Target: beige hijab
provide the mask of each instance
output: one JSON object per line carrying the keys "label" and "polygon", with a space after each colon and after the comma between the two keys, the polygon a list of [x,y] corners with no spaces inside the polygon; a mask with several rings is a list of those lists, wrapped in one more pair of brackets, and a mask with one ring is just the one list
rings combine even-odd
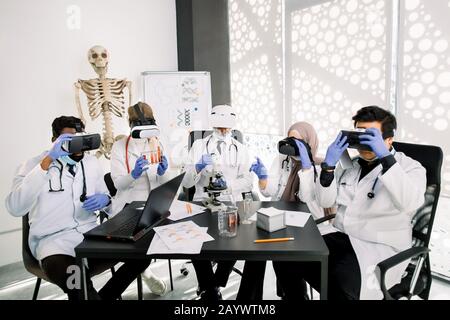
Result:
{"label": "beige hijab", "polygon": [[[319,144],[318,136],[315,130],[312,125],[306,122],[297,122],[292,125],[288,130],[288,136],[291,131],[296,130],[300,135],[303,140],[309,144],[315,165],[316,164],[322,163],[322,159],[316,156]],[[282,201],[301,201],[298,197],[299,183],[298,171],[301,169],[301,163],[291,158],[292,168],[284,191],[281,198]]]}

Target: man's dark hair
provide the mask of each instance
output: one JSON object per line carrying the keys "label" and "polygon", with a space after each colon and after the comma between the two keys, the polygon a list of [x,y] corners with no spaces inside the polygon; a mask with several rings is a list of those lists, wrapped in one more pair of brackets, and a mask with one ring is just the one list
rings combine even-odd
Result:
{"label": "man's dark hair", "polygon": [[354,115],[352,119],[354,122],[354,126],[356,127],[357,122],[381,122],[381,130],[384,139],[394,136],[395,131],[397,128],[397,124],[395,116],[390,112],[384,109],[377,106],[366,106],[357,111],[356,115]]}
{"label": "man's dark hair", "polygon": [[84,130],[85,126],[81,119],[71,116],[61,116],[59,117],[54,119],[52,123],[52,132],[53,138],[57,138],[61,133],[64,128],[73,128],[77,130],[77,132],[85,131]]}

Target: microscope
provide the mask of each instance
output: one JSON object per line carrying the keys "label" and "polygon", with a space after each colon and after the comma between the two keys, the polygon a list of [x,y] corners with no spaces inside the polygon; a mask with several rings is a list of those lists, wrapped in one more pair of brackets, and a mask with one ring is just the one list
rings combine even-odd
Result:
{"label": "microscope", "polygon": [[223,173],[218,169],[215,163],[214,163],[211,177],[209,178],[209,182],[208,186],[204,187],[204,191],[208,194],[208,197],[204,199],[203,203],[205,207],[209,208],[213,212],[218,211],[226,205],[221,202],[218,198],[228,189],[226,181],[225,181]]}

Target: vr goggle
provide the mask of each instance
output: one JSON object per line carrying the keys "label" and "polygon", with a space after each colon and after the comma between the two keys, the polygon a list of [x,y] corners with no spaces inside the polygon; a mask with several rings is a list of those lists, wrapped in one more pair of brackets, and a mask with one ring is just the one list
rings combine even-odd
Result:
{"label": "vr goggle", "polygon": [[82,132],[81,124],[76,124],[76,129],[77,133],[73,136],[71,141],[67,141],[62,144],[62,149],[71,154],[77,153],[81,153],[87,151],[94,150],[99,148],[101,144],[101,138],[100,134],[87,134]]}
{"label": "vr goggle", "polygon": [[[341,131],[342,135],[342,137],[346,136],[347,138],[347,143],[349,144],[348,148],[351,148],[366,151],[372,151],[372,150],[369,145],[361,144],[360,141],[360,136],[370,134],[370,133],[365,131],[365,129],[356,129],[352,131],[343,130]],[[383,139],[386,139],[394,136],[394,132],[395,131],[392,130],[384,132],[382,134]]]}
{"label": "vr goggle", "polygon": [[137,139],[144,138],[157,137],[160,135],[160,131],[154,119],[146,119],[138,104],[132,106],[138,116],[138,119],[130,122],[131,128],[131,137]]}
{"label": "vr goggle", "polygon": [[311,160],[312,160],[312,156],[311,149],[308,143],[307,144],[304,140],[298,139],[292,137],[288,137],[278,142],[278,149],[280,153],[285,155],[292,156],[299,156],[300,154],[297,145],[295,141],[299,141],[305,146],[307,150]]}
{"label": "vr goggle", "polygon": [[315,180],[317,176],[317,172],[315,167],[314,160],[312,153],[311,148],[307,142],[301,139],[297,139],[292,137],[288,137],[278,142],[278,150],[280,154],[283,154],[289,156],[295,157],[299,157],[300,156],[300,152],[297,146],[296,141],[300,141],[305,147],[308,153],[309,158],[312,164],[312,166],[314,170],[314,180]]}

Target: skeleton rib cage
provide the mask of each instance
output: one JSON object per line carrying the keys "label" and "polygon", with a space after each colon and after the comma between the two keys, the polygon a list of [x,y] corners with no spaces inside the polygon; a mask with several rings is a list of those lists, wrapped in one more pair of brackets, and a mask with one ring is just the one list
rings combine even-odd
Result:
{"label": "skeleton rib cage", "polygon": [[82,90],[86,94],[88,102],[88,108],[89,114],[92,120],[96,119],[101,113],[109,111],[118,117],[123,117],[125,113],[125,104],[124,89],[127,84],[126,79],[92,79],[88,80],[78,80]]}

